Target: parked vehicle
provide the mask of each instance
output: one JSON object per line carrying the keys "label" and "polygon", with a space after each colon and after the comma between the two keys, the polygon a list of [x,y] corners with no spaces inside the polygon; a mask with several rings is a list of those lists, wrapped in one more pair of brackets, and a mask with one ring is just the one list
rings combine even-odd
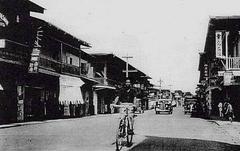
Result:
{"label": "parked vehicle", "polygon": [[197,100],[194,98],[185,98],[184,103],[184,114],[191,113],[193,112],[195,104]]}
{"label": "parked vehicle", "polygon": [[173,106],[171,107],[176,107],[177,105],[176,101],[174,99],[171,104]]}
{"label": "parked vehicle", "polygon": [[170,99],[159,99],[157,102],[156,100],[155,109],[156,114],[160,114],[162,112],[169,112],[167,113],[172,114],[172,100]]}

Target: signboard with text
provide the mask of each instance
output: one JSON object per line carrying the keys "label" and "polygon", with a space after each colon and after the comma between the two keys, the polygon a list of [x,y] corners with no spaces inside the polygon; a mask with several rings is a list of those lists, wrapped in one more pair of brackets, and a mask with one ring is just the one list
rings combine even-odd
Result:
{"label": "signboard with text", "polygon": [[232,85],[232,84],[234,77],[232,72],[225,72],[224,75],[224,86],[227,86]]}
{"label": "signboard with text", "polygon": [[39,62],[40,56],[40,52],[41,44],[40,46],[41,37],[43,36],[42,34],[43,30],[42,32],[42,27],[40,26],[39,28],[38,26],[36,38],[34,43],[34,47],[32,51],[31,56],[29,67],[29,73],[36,73],[38,72]]}
{"label": "signboard with text", "polygon": [[220,31],[216,31],[215,35],[216,43],[216,58],[222,58],[223,56],[223,41],[221,40],[223,40],[222,36],[222,32]]}
{"label": "signboard with text", "polygon": [[17,86],[17,121],[23,121],[24,119],[24,86]]}

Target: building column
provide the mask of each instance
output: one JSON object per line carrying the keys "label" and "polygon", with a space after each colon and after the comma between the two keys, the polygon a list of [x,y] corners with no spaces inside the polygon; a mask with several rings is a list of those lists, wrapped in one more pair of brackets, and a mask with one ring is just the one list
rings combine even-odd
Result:
{"label": "building column", "polygon": [[104,74],[103,77],[104,75],[104,84],[108,85],[107,84],[107,62],[105,62],[104,65],[104,72],[103,70]]}
{"label": "building column", "polygon": [[97,96],[98,98],[97,93],[94,89],[93,91],[93,99],[94,111],[94,115],[97,115],[98,111],[98,104],[97,101],[98,100]]}
{"label": "building column", "polygon": [[229,64],[228,59],[229,55],[228,52],[229,54],[228,49],[228,38],[229,32],[226,32],[225,43],[227,44],[225,44],[226,58],[226,66],[228,71],[229,67]]}

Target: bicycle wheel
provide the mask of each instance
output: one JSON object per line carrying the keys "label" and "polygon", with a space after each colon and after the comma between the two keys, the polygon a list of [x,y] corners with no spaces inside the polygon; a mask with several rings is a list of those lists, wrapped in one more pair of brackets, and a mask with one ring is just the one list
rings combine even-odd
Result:
{"label": "bicycle wheel", "polygon": [[127,134],[127,146],[131,146],[132,144],[133,134],[129,134],[128,131],[131,130],[130,123],[129,122],[129,118],[127,118],[127,124],[126,122],[127,126],[126,128]]}
{"label": "bicycle wheel", "polygon": [[118,130],[117,128],[116,137],[116,151],[120,151],[124,144],[123,141],[124,143],[124,125],[122,124],[122,120],[120,120]]}

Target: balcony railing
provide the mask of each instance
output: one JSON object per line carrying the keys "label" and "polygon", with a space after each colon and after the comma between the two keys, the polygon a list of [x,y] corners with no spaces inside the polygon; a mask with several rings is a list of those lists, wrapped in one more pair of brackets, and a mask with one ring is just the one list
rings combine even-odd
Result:
{"label": "balcony railing", "polygon": [[57,72],[60,72],[61,70],[61,64],[60,62],[46,56],[42,55],[40,55],[39,65],[41,68]]}
{"label": "balcony railing", "polygon": [[1,58],[9,62],[14,62],[18,64],[27,64],[29,60],[30,56],[30,49],[27,45],[16,42],[10,40],[4,39],[5,45],[3,48],[0,48],[0,58]]}
{"label": "balcony railing", "polygon": [[[4,47],[0,48],[0,59],[3,61],[10,63],[18,64],[28,66],[31,59],[31,55],[32,51],[27,45],[23,44],[13,41],[5,39],[4,40]],[[93,73],[88,70],[92,70],[92,69],[86,66],[80,67],[69,64],[63,63],[62,64],[60,60],[53,59],[53,58],[46,55],[44,55],[40,53],[39,60],[39,67],[46,70],[52,71],[58,73],[67,73],[75,75],[82,75],[88,77],[93,78]]]}
{"label": "balcony railing", "polygon": [[227,61],[226,66],[227,70],[240,70],[240,57],[228,57],[226,61]]}
{"label": "balcony railing", "polygon": [[66,63],[62,64],[62,72],[68,73],[76,75],[80,75],[80,67],[68,64],[64,64]]}

